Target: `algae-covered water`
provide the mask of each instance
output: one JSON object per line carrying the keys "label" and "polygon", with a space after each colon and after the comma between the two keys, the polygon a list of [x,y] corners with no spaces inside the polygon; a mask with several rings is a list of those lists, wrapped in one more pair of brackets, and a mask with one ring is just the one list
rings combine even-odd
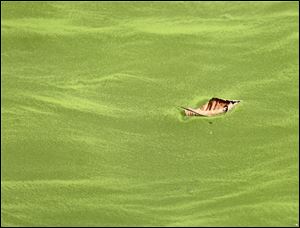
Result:
{"label": "algae-covered water", "polygon": [[[1,2],[1,226],[8,226],[298,226],[299,222],[299,147],[299,2],[293,2],[40,2]],[[178,106],[196,107],[212,97],[243,100],[236,108],[225,115],[211,118],[186,118]]]}

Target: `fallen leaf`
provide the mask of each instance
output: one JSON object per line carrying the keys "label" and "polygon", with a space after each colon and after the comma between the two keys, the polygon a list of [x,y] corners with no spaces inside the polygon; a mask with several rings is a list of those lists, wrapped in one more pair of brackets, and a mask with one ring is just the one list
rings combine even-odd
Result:
{"label": "fallen leaf", "polygon": [[218,98],[212,98],[206,103],[202,106],[196,109],[190,108],[186,108],[182,107],[184,110],[186,116],[212,116],[220,114],[225,113],[235,107],[240,101],[238,100],[226,100]]}

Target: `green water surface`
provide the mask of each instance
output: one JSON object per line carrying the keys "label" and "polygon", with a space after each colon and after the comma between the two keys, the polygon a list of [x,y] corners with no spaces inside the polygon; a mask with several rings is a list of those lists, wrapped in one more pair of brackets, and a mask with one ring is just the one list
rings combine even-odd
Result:
{"label": "green water surface", "polygon": [[[4,2],[1,7],[1,226],[292,226],[297,227],[299,223],[299,147],[299,2],[46,2]],[[196,107],[212,97],[243,100],[236,108],[223,116],[208,118],[185,118],[178,106]]]}

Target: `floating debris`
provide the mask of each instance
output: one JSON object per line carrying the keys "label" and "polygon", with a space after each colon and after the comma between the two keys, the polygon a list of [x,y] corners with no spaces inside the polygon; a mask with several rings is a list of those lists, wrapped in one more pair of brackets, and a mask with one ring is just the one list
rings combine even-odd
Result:
{"label": "floating debris", "polygon": [[201,107],[196,109],[190,108],[186,108],[182,107],[184,110],[186,116],[212,116],[220,114],[225,113],[235,107],[240,101],[238,100],[226,100],[218,98],[212,98],[205,104]]}

